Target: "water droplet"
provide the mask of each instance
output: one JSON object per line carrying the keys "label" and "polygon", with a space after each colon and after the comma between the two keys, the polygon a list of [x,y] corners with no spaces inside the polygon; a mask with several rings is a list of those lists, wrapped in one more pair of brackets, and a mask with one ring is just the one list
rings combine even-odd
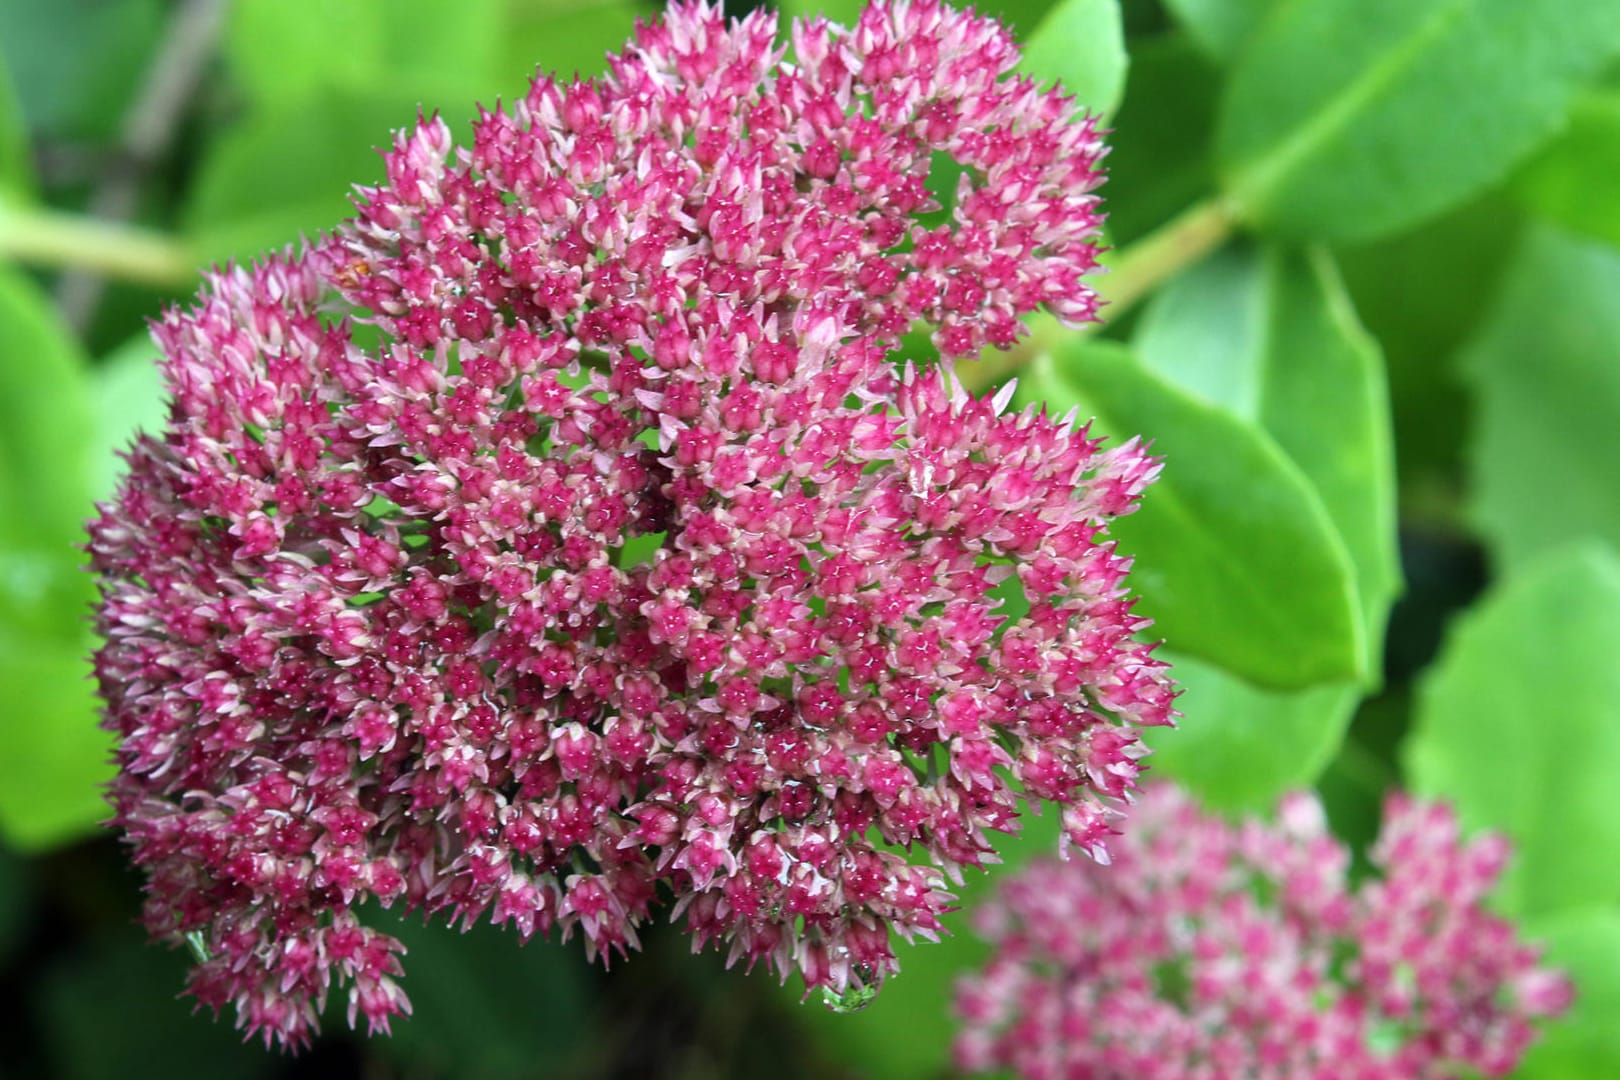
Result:
{"label": "water droplet", "polygon": [[866,965],[857,965],[851,972],[847,989],[841,995],[831,987],[822,987],[823,1003],[828,1010],[836,1013],[847,1014],[862,1011],[876,999],[882,987],[882,975]]}

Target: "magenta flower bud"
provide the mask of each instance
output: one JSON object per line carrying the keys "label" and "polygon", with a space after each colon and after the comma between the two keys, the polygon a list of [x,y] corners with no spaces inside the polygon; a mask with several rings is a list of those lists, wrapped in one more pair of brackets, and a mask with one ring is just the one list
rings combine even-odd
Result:
{"label": "magenta flower bud", "polygon": [[1132,809],[1130,832],[1113,844],[1111,867],[1040,860],[1002,884],[999,894],[973,914],[976,927],[995,949],[987,967],[958,982],[956,1061],[969,1072],[1006,1070],[1030,1080],[1083,1076],[1107,1080],[1267,1077],[1283,1080],[1379,1080],[1508,1075],[1534,1039],[1534,1021],[1563,1013],[1574,996],[1568,977],[1539,966],[1539,950],[1520,941],[1512,925],[1483,907],[1504,866],[1509,847],[1499,835],[1463,842],[1454,813],[1444,805],[1391,797],[1371,859],[1381,875],[1353,889],[1347,879],[1350,853],[1330,835],[1314,795],[1286,796],[1273,822],[1232,822],[1200,811],[1176,787],[1159,784]]}
{"label": "magenta flower bud", "polygon": [[[302,1045],[334,985],[375,1030],[406,1009],[397,942],[358,921],[367,901],[583,938],[590,955],[622,953],[661,906],[704,945],[839,994],[875,987],[896,966],[890,935],[935,937],[961,868],[992,861],[991,835],[1016,829],[1021,799],[1061,803],[1071,842],[1100,857],[1135,783],[1139,726],[1169,723],[1174,693],[1129,604],[1107,523],[1130,509],[1159,466],[1136,441],[1105,450],[1082,429],[962,391],[952,363],[1025,333],[1021,317],[1043,306],[1073,323],[1094,319],[1102,141],[1070,99],[1011,74],[1018,52],[996,21],[921,0],[873,5],[852,30],[809,19],[792,25],[792,64],[767,12],[728,23],[714,7],[684,2],[638,32],[601,81],[564,86],[545,78],[508,108],[482,112],[463,145],[435,118],[398,138],[352,220],[306,250],[211,274],[196,302],[155,326],[174,403],[168,426],[133,447],[128,478],[90,530],[106,643],[96,658],[109,727],[119,738],[114,818],[150,881],[145,920],[153,936],[200,946],[190,991],[268,1041]],[[921,371],[891,360],[913,325],[929,326],[943,362]],[[954,211],[944,217],[925,181],[941,157],[961,166]],[[1010,619],[997,586],[1021,582],[1030,611]]]}

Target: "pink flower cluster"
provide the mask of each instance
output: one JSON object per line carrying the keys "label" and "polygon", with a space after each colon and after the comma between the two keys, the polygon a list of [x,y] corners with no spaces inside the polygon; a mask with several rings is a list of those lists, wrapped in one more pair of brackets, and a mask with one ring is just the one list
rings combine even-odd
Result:
{"label": "pink flower cluster", "polygon": [[1042,860],[1004,883],[997,897],[975,913],[976,927],[996,949],[987,967],[958,985],[956,1007],[964,1026],[954,1048],[959,1066],[972,1072],[1007,1068],[1027,1080],[1091,1077],[1100,1080],[1419,1080],[1466,1075],[1502,1076],[1512,1070],[1533,1038],[1532,1020],[1558,1015],[1571,1003],[1572,987],[1563,975],[1538,967],[1539,951],[1519,941],[1512,925],[1482,907],[1510,855],[1507,842],[1495,834],[1464,843],[1449,807],[1391,796],[1371,859],[1382,874],[1352,889],[1346,879],[1350,855],[1328,832],[1314,796],[1285,797],[1272,824],[1252,819],[1236,824],[1198,810],[1180,790],[1160,784],[1140,800],[1109,868]]}
{"label": "pink flower cluster", "polygon": [[[149,880],[145,920],[154,935],[200,947],[190,991],[269,1041],[306,1042],[334,984],[375,1029],[403,1010],[398,943],[359,921],[366,901],[583,937],[591,955],[624,952],[660,901],[704,944],[838,993],[867,989],[896,967],[889,934],[935,936],[960,868],[994,861],[989,836],[1016,829],[1021,799],[1060,803],[1070,841],[1099,854],[1137,775],[1137,726],[1169,723],[1174,695],[1132,612],[1107,522],[1130,509],[1159,466],[1136,441],[1105,450],[1082,429],[962,392],[950,363],[1019,337],[1021,316],[1043,306],[1072,323],[1092,318],[1102,143],[1069,99],[1010,74],[1018,53],[996,22],[922,0],[873,5],[851,31],[813,19],[792,26],[790,64],[768,13],[728,22],[712,7],[684,2],[638,32],[603,80],[564,87],[543,79],[508,109],[482,112],[465,147],[436,119],[399,138],[351,222],[307,251],[213,274],[195,305],[156,326],[174,402],[168,429],[133,448],[128,479],[91,530],[103,596],[98,674],[120,750],[115,814]],[[892,360],[904,333],[929,327],[943,362],[920,371]],[[949,214],[928,185],[959,169]],[[1008,615],[1003,598],[1021,591],[1029,611]]]}

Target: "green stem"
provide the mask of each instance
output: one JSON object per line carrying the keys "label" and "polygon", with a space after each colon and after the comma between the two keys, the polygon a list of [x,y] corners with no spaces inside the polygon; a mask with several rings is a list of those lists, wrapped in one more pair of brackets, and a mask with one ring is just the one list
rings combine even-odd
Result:
{"label": "green stem", "polygon": [[[1106,305],[1106,315],[1117,318],[1157,287],[1209,255],[1229,237],[1236,221],[1232,206],[1225,198],[1215,197],[1194,206],[1119,253],[1116,258],[1104,261],[1110,271],[1094,285]],[[1040,313],[1029,320],[1030,334],[1008,351],[988,354],[977,362],[961,366],[957,372],[967,390],[978,391],[1005,380],[1069,333],[1054,317]]]}
{"label": "green stem", "polygon": [[68,267],[95,272],[119,279],[160,286],[183,287],[195,277],[197,261],[185,245],[171,237],[149,230],[41,208],[22,208],[0,205],[0,257],[47,267]]}

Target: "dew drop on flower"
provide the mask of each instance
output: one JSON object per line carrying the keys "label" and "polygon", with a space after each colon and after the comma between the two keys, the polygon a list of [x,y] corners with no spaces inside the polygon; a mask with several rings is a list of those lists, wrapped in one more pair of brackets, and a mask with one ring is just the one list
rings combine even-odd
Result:
{"label": "dew drop on flower", "polygon": [[857,966],[847,988],[842,994],[829,986],[822,987],[823,1003],[829,1011],[841,1014],[849,1014],[862,1011],[875,1001],[882,987],[882,974],[864,966]]}

